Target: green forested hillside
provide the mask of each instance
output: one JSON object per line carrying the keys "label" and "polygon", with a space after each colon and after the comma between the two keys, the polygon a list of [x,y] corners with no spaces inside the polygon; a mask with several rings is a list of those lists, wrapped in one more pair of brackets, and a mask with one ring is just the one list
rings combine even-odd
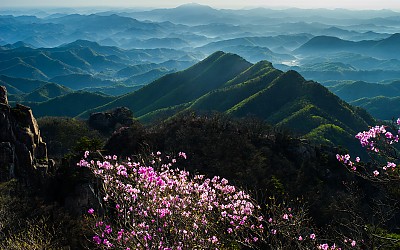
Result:
{"label": "green forested hillside", "polygon": [[10,94],[14,94],[29,93],[36,90],[38,88],[43,86],[47,84],[49,82],[44,81],[29,79],[23,78],[19,78],[11,77],[3,75],[0,75],[0,84],[4,86],[6,86],[7,89]]}
{"label": "green forested hillside", "polygon": [[[223,87],[225,83],[234,78],[252,65],[239,56],[232,54],[228,54],[221,52],[216,52],[204,60],[186,70],[164,76],[139,90],[121,97],[114,101],[95,110],[105,110],[120,106],[127,106],[134,112],[136,116],[141,116],[156,110],[190,102],[209,92],[217,89]],[[90,111],[85,114],[88,115]]]}
{"label": "green forested hillside", "polygon": [[74,91],[64,86],[54,83],[48,83],[27,94],[14,95],[10,96],[9,100],[11,101],[26,102],[43,102],[53,98],[67,94],[72,92]]}
{"label": "green forested hillside", "polygon": [[386,120],[390,120],[395,119],[399,116],[400,112],[400,96],[394,97],[377,96],[372,98],[362,98],[351,102],[352,105],[361,107],[365,109],[373,116],[378,119]]}
{"label": "green forested hillside", "polygon": [[390,97],[396,97],[400,95],[400,81],[395,81],[389,84],[385,84],[369,83],[361,81],[355,81],[357,82],[339,84],[329,87],[328,88],[334,93],[346,101],[354,101],[361,98],[369,98],[381,96]]}
{"label": "green forested hillside", "polygon": [[343,138],[341,142],[347,144],[353,141],[353,134],[373,123],[373,118],[364,111],[353,107],[345,102],[318,83],[311,81],[307,81],[296,71],[283,72],[274,68],[271,63],[264,61],[252,65],[237,55],[221,52],[216,52],[208,58],[186,70],[165,76],[135,92],[123,96],[105,105],[83,113],[82,117],[88,116],[90,112],[105,110],[120,106],[126,106],[133,110],[136,117],[145,122],[168,118],[178,113],[191,110],[208,113],[216,111],[237,117],[253,116],[289,129],[301,135],[311,138],[316,137],[332,144],[338,137]]}
{"label": "green forested hillside", "polygon": [[93,93],[81,91],[77,91],[72,93],[57,97],[44,102],[37,103],[35,102],[22,102],[22,104],[29,106],[33,110],[33,114],[37,117],[48,116],[59,116],[74,117],[87,110],[92,108],[109,102],[115,99],[115,97],[108,96],[101,94],[97,93]]}

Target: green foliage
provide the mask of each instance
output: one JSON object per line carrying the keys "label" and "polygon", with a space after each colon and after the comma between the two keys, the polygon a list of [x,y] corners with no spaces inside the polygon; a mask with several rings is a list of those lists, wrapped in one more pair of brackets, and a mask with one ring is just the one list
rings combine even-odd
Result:
{"label": "green foliage", "polygon": [[87,149],[99,149],[105,139],[103,137],[100,133],[89,128],[87,122],[71,118],[44,117],[37,120],[41,131],[41,135],[43,139],[47,144],[49,157],[60,157],[69,152],[73,152],[75,153],[83,151]]}
{"label": "green foliage", "polygon": [[217,175],[228,179],[236,185],[260,194],[257,199],[261,203],[265,202],[264,192],[281,197],[283,193],[289,194],[293,197],[303,197],[311,204],[311,209],[318,224],[325,225],[335,217],[333,213],[326,212],[323,204],[329,204],[334,202],[336,193],[340,191],[340,185],[335,183],[334,179],[341,178],[345,180],[352,179],[339,165],[335,158],[336,150],[330,147],[317,147],[295,137],[283,129],[274,128],[259,120],[249,118],[237,120],[224,115],[218,114],[206,116],[200,116],[192,112],[186,112],[165,121],[146,128],[130,128],[119,131],[113,135],[107,143],[105,148],[111,154],[126,156],[141,154],[146,149],[151,149],[174,153],[182,151],[187,152],[189,158],[180,166],[194,173],[205,174],[210,177]]}
{"label": "green foliage", "polygon": [[271,185],[273,188],[275,193],[281,196],[283,196],[285,193],[285,189],[282,183],[281,182],[276,176],[272,175],[271,180]]}
{"label": "green foliage", "polygon": [[103,145],[103,141],[99,138],[90,138],[86,136],[83,136],[83,137],[79,139],[73,149],[74,149],[75,152],[82,152],[80,153],[87,151],[96,151],[101,149]]}

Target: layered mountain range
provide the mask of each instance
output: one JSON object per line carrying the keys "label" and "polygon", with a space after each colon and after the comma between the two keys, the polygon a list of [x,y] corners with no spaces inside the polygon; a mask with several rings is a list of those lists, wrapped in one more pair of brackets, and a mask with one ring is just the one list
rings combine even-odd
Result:
{"label": "layered mountain range", "polygon": [[294,71],[283,72],[273,67],[269,61],[261,61],[255,64],[250,63],[237,55],[218,51],[197,64],[185,70],[167,75],[136,91],[122,96],[108,103],[82,113],[79,117],[88,117],[90,113],[108,110],[121,106],[129,107],[140,120],[146,122],[169,117],[179,113],[192,110],[209,113],[215,111],[238,117],[254,116],[280,126],[291,129],[300,134],[310,138],[323,139],[329,141],[341,138],[352,138],[355,132],[364,128],[373,123],[373,118],[363,110],[351,106],[333,94],[323,86],[315,82],[306,80],[298,73]]}
{"label": "layered mountain range", "polygon": [[375,122],[365,110],[351,106],[347,102],[365,109],[377,118],[388,119],[397,116],[398,86],[400,59],[398,55],[400,34],[396,33],[400,24],[395,12],[387,11],[272,10],[262,8],[247,10],[220,10],[196,4],[189,4],[170,9],[140,10],[117,10],[92,13],[60,12],[25,15],[14,13],[0,16],[0,22],[3,28],[0,32],[0,84],[8,88],[10,104],[21,103],[31,107],[36,116],[64,116],[86,118],[93,112],[100,112],[123,106],[130,108],[139,120],[146,123],[166,119],[183,112],[193,111],[205,113],[218,112],[237,117],[253,116],[293,131],[303,136],[332,143],[341,143],[342,138],[351,138],[354,133]]}
{"label": "layered mountain range", "polygon": [[[304,10],[298,9],[276,10],[261,8],[241,10],[217,9],[197,4],[186,4],[175,8],[146,10],[140,9],[87,10],[58,9],[30,10],[5,10],[0,12],[0,83],[9,90],[11,102],[35,102],[38,107],[51,99],[77,91],[92,92],[91,96],[110,96],[109,100],[135,91],[165,75],[184,70],[209,56],[216,51],[236,54],[253,64],[267,60],[277,69],[284,71],[296,70],[306,79],[317,81],[336,93],[339,97],[365,108],[378,118],[387,119],[397,115],[396,102],[394,93],[376,90],[385,84],[400,80],[399,36],[400,20],[396,12],[387,10],[373,11],[327,10]],[[360,81],[378,85],[374,87],[359,85],[358,99],[347,99],[350,94],[342,85],[356,83]],[[77,107],[76,112],[68,112],[69,115],[78,115],[86,110]],[[381,105],[383,98],[390,109],[383,110]]]}

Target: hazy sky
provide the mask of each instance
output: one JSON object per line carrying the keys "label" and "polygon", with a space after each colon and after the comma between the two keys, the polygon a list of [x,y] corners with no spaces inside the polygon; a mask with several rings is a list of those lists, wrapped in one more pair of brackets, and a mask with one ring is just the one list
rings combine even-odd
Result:
{"label": "hazy sky", "polygon": [[[208,5],[219,8],[237,8],[261,6],[268,7],[288,7],[311,8],[338,8],[361,9],[385,9],[400,10],[400,0],[197,0],[196,3]],[[145,7],[149,6],[158,7],[174,7],[186,3],[194,1],[189,0],[143,0],[139,1],[135,0],[0,0],[0,7],[18,6],[23,7],[57,6],[61,7],[82,6],[112,6],[117,7],[121,6],[138,7]]]}

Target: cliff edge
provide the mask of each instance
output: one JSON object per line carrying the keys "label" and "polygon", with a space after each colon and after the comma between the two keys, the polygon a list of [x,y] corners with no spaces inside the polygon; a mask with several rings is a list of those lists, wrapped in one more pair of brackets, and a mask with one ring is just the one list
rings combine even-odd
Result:
{"label": "cliff edge", "polygon": [[14,178],[21,178],[28,181],[32,178],[27,178],[34,174],[40,173],[41,175],[46,173],[49,165],[49,161],[47,155],[47,148],[46,143],[42,140],[37,122],[32,113],[32,110],[28,107],[23,105],[17,104],[16,107],[12,107],[8,104],[7,91],[4,86],[0,86],[0,181],[5,181]]}

